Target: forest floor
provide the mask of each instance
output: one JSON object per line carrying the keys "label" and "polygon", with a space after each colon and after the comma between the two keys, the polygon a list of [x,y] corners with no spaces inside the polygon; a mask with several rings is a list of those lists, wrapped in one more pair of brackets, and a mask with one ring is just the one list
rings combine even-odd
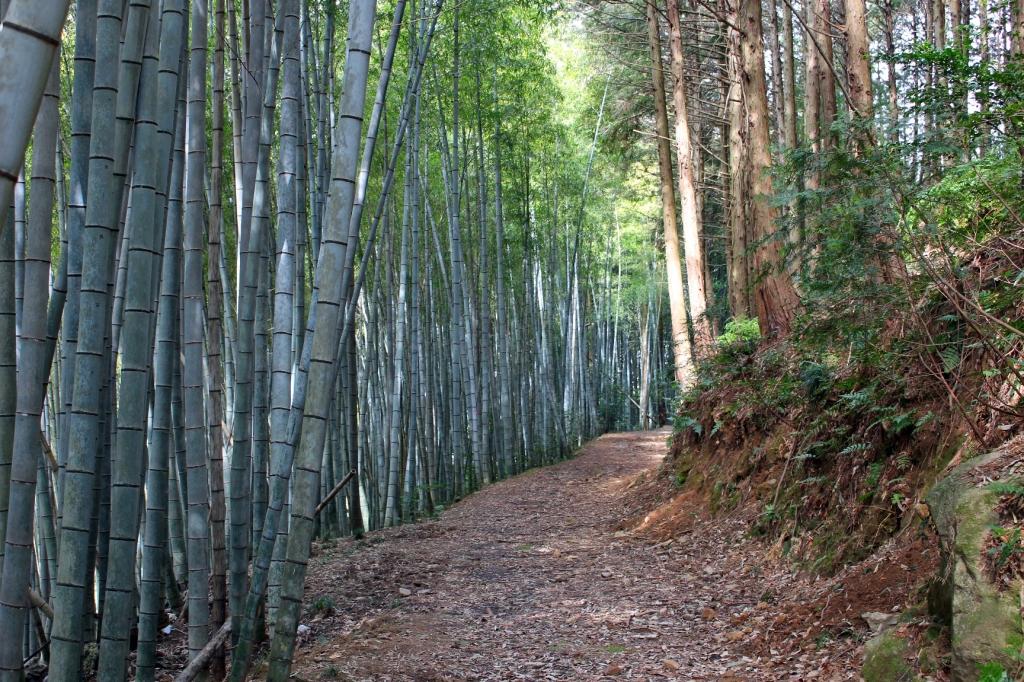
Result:
{"label": "forest floor", "polygon": [[706,680],[857,679],[866,631],[862,611],[894,611],[915,581],[914,549],[902,545],[872,567],[858,566],[845,583],[798,574],[783,562],[769,559],[768,545],[749,536],[749,518],[707,516],[698,500],[683,514],[692,520],[666,540],[643,530],[642,498],[667,450],[668,430],[605,435],[585,446],[575,458],[494,484],[454,505],[436,519],[316,547],[306,588],[306,607],[294,669],[297,680],[502,680],[693,679]]}

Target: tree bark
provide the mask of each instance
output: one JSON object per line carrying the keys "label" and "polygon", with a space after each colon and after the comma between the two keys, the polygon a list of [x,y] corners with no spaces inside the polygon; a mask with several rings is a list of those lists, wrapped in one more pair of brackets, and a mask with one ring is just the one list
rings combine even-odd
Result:
{"label": "tree bark", "polygon": [[[726,31],[727,52],[728,86],[726,92],[726,107],[728,123],[727,147],[729,168],[727,256],[729,301],[731,316],[739,318],[753,315],[751,295],[751,268],[748,247],[751,242],[748,215],[747,187],[749,183],[748,141],[749,133],[746,121],[745,102],[741,81],[740,32],[729,27]],[[736,13],[734,7],[723,3],[727,9],[730,22],[735,24]]]}
{"label": "tree bark", "polygon": [[646,14],[652,70],[655,110],[655,117],[665,249],[665,255],[672,333],[673,356],[675,361],[675,379],[680,386],[687,387],[693,379],[692,353],[689,336],[677,223],[672,165],[663,68],[658,11],[654,0],[647,0]]}
{"label": "tree bark", "polygon": [[677,169],[686,267],[687,295],[689,306],[689,318],[694,331],[693,354],[699,358],[708,351],[712,340],[710,323],[706,311],[707,298],[704,278],[705,258],[701,236],[703,230],[698,201],[698,194],[691,149],[690,117],[686,93],[685,68],[678,0],[667,0],[667,9],[670,32],[671,59],[673,78],[673,102],[675,110],[675,132]]}
{"label": "tree bark", "polygon": [[885,50],[887,65],[887,81],[889,137],[891,141],[898,143],[900,138],[899,131],[899,120],[898,89],[896,75],[896,60],[894,33],[895,29],[895,15],[894,0],[883,0],[882,10],[883,15]]}
{"label": "tree bark", "polygon": [[[6,229],[6,218],[13,195],[14,185],[19,174],[49,73],[51,63],[57,53],[62,30],[71,0],[44,2],[36,0],[11,0],[2,18],[0,42],[0,121],[4,122],[4,144],[0,145],[0,230]],[[0,671],[6,665],[0,657]]]}
{"label": "tree bark", "polygon": [[288,677],[299,619],[303,585],[313,531],[313,512],[319,496],[320,465],[325,437],[325,429],[337,374],[338,328],[342,301],[341,271],[345,256],[346,232],[353,201],[371,44],[376,8],[376,0],[356,0],[349,7],[349,48],[346,56],[344,81],[334,156],[333,172],[338,181],[332,182],[328,200],[325,227],[317,271],[319,282],[319,299],[315,307],[317,322],[312,338],[312,352],[300,443],[296,453],[291,522],[281,604],[271,646],[269,680],[284,680]]}
{"label": "tree bark", "polygon": [[210,574],[210,531],[209,524],[210,504],[208,466],[209,458],[204,403],[203,350],[205,310],[204,306],[203,247],[205,243],[204,196],[203,179],[206,160],[205,127],[208,0],[192,0],[191,37],[188,73],[184,227],[184,252],[182,325],[183,329],[182,382],[187,481],[188,637],[189,660],[194,659],[202,652],[209,639],[210,609],[207,593]]}
{"label": "tree bark", "polygon": [[870,45],[867,26],[866,5],[865,0],[844,0],[846,28],[847,48],[846,67],[851,110],[865,128],[862,132],[869,142],[873,134],[871,128],[873,117],[873,97],[871,76]]}
{"label": "tree bark", "polygon": [[116,150],[115,104],[118,97],[117,65],[122,24],[122,1],[101,0],[97,8],[95,59],[103,67],[96,69],[93,87],[88,160],[88,197],[81,243],[81,272],[75,352],[68,365],[73,365],[74,377],[67,420],[66,454],[61,488],[63,519],[58,548],[58,574],[53,597],[55,616],[51,638],[50,675],[60,679],[79,679],[84,626],[91,606],[92,564],[95,528],[93,506],[96,501],[95,480],[99,467],[101,412],[105,412],[103,384],[107,370],[108,281],[117,229],[119,205],[113,198],[120,190],[114,177]]}
{"label": "tree bark", "polygon": [[753,284],[753,299],[762,334],[770,337],[787,335],[798,304],[798,297],[788,274],[783,267],[776,223],[777,213],[769,201],[773,191],[770,174],[770,137],[768,121],[768,109],[761,30],[762,22],[760,0],[738,0],[735,25],[740,30],[730,29],[739,33],[741,89],[745,108],[745,122],[749,137],[745,150],[749,176],[744,195],[733,199],[749,202],[748,218],[753,245],[753,268],[756,278]]}

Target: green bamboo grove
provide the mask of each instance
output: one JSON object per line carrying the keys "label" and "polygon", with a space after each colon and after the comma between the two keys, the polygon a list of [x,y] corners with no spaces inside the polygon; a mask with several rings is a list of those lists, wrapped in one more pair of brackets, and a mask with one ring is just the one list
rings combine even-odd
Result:
{"label": "green bamboo grove", "polygon": [[302,613],[303,584],[313,543],[429,517],[488,483],[564,458],[599,432],[653,424],[671,392],[672,356],[663,271],[647,214],[613,211],[623,180],[603,157],[608,81],[597,71],[580,80],[574,100],[556,82],[566,66],[549,56],[554,8],[531,0],[348,0],[0,0],[0,359],[0,680],[16,680],[45,665],[51,680],[152,680],[164,672],[158,654],[170,622],[187,636],[189,666],[182,675],[243,680],[262,646],[270,680],[288,679]]}

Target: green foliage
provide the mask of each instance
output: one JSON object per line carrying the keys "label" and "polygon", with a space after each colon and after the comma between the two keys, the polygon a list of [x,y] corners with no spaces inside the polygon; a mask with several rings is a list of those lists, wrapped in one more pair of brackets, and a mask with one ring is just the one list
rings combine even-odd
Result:
{"label": "green foliage", "polygon": [[922,193],[914,217],[919,213],[920,217],[942,227],[942,235],[954,245],[964,245],[974,241],[980,241],[991,235],[1000,233],[1013,219],[1014,207],[1024,203],[1020,181],[1020,161],[1017,155],[989,154],[975,161],[949,168],[937,182]]}
{"label": "green foliage", "polygon": [[748,354],[753,351],[761,337],[758,320],[754,318],[737,317],[728,321],[722,334],[718,336],[716,342],[720,351],[727,354]]}
{"label": "green foliage", "polygon": [[878,425],[888,434],[892,436],[902,435],[906,432],[911,433],[917,428],[930,420],[930,412],[919,418],[913,411],[901,411],[896,405],[884,405],[871,408],[870,412],[878,417],[868,425],[868,430]]}
{"label": "green foliage", "polygon": [[[953,45],[940,50],[929,44],[920,44],[898,58],[905,64],[934,69],[937,76],[930,86],[919,88],[910,93],[912,108],[919,113],[936,117],[940,123],[917,141],[918,150],[932,157],[944,154],[954,154],[986,135],[993,135],[997,141],[1005,140],[1016,146],[1024,105],[1024,65],[1018,60],[1008,60],[1004,65],[992,60],[970,59],[971,44],[987,38],[967,31],[965,50]],[[961,106],[969,97],[985,103],[984,110]]]}
{"label": "green foliage", "polygon": [[978,682],[1011,682],[1011,678],[1001,664],[994,662],[990,662],[980,666]]}
{"label": "green foliage", "polygon": [[989,528],[992,537],[996,544],[988,549],[987,553],[991,557],[995,571],[999,572],[1017,556],[1024,554],[1024,543],[1021,536],[1021,528],[1006,528],[994,525]]}
{"label": "green foliage", "polygon": [[989,489],[999,495],[1004,495],[1018,497],[1024,497],[1024,484],[1012,481],[1010,482],[995,482],[989,485]]}
{"label": "green foliage", "polygon": [[[787,462],[782,482],[759,494],[762,506],[754,531],[794,537],[813,532],[813,546],[799,559],[816,569],[830,570],[876,546],[898,529],[901,510],[945,463],[949,444],[992,429],[990,424],[969,424],[976,415],[1006,414],[1006,436],[1016,432],[1017,394],[1021,338],[1024,334],[1024,183],[1024,59],[1003,66],[964,57],[971,49],[919,47],[897,58],[907,68],[938,75],[914,93],[899,117],[930,122],[923,126],[868,130],[862,122],[839,119],[831,129],[836,143],[819,153],[803,148],[787,150],[775,170],[775,203],[782,217],[778,232],[789,270],[797,279],[801,305],[792,333],[781,342],[762,344],[755,320],[729,320],[710,357],[699,365],[696,385],[682,396],[676,425],[682,441],[706,459],[730,458],[724,448],[743,440],[767,449],[744,448],[743,461],[703,465],[693,456],[691,477],[713,484],[712,506],[724,507],[725,487]],[[994,557],[1017,562],[1021,539],[1008,532]],[[1020,495],[1024,489],[1016,484],[1004,494]]]}
{"label": "green foliage", "polygon": [[768,524],[772,524],[780,519],[780,515],[775,505],[773,504],[766,504],[760,515],[760,521]]}
{"label": "green foliage", "polygon": [[862,389],[844,394],[840,395],[840,400],[844,403],[846,408],[851,411],[858,411],[864,408],[873,402],[872,387],[869,386]]}
{"label": "green foliage", "polygon": [[832,368],[826,363],[808,360],[801,363],[800,378],[807,398],[812,400],[820,398],[825,394],[832,385],[834,377]]}
{"label": "green foliage", "polygon": [[867,452],[870,448],[872,444],[865,442],[857,442],[849,445],[838,453],[839,456],[844,456],[856,453],[862,453]]}
{"label": "green foliage", "polygon": [[324,615],[330,615],[334,613],[337,607],[337,605],[331,597],[327,595],[321,595],[311,604],[312,613]]}
{"label": "green foliage", "polygon": [[[991,320],[1008,318],[1011,327],[1024,298],[1021,269],[997,270],[998,279],[983,288],[971,280],[979,273],[973,255],[986,240],[1017,238],[1024,201],[1020,147],[1024,108],[1024,68],[1015,60],[1005,66],[965,59],[966,49],[936,50],[926,44],[898,57],[909,68],[930,68],[939,74],[933,85],[912,93],[908,115],[936,118],[940,123],[912,135],[905,129],[876,136],[876,144],[864,146],[851,142],[864,132],[854,123],[839,120],[833,131],[843,142],[817,155],[804,148],[790,151],[776,169],[778,206],[787,206],[784,232],[800,236],[786,248],[799,278],[803,306],[795,337],[810,363],[841,348],[851,364],[883,373],[902,362],[901,355],[926,350],[941,371],[956,380],[972,367],[964,361],[982,346],[970,346],[966,333],[984,327],[992,344],[1008,351],[1014,338]],[[800,367],[808,399],[824,398],[831,374],[825,363]],[[880,427],[906,435],[921,426],[912,415],[900,411],[878,415]],[[1005,363],[985,370],[993,382],[1014,369]],[[986,101],[988,113],[968,112],[965,100]],[[954,289],[966,293],[970,301],[952,300]],[[936,277],[946,281],[946,288],[933,287]],[[803,182],[811,173],[818,177],[812,186]],[[921,317],[910,315],[916,305]],[[918,274],[907,280],[900,273]],[[1016,262],[1011,249],[1007,262]],[[993,141],[981,146],[982,136]]]}
{"label": "green foliage", "polygon": [[674,431],[677,433],[688,430],[692,431],[697,437],[703,434],[703,425],[688,414],[678,413],[673,420]]}
{"label": "green foliage", "polygon": [[873,462],[868,467],[867,475],[865,479],[865,485],[866,489],[861,498],[861,502],[867,502],[872,498],[877,491],[881,478],[883,470],[883,464],[879,462]]}

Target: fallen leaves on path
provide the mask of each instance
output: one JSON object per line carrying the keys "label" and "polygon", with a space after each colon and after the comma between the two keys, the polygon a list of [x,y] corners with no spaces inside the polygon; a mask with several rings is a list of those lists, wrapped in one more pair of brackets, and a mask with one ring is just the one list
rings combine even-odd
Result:
{"label": "fallen leaves on path", "polygon": [[[311,629],[301,639],[294,669],[299,680],[503,680],[696,679],[701,680],[858,679],[858,638],[815,644],[794,635],[783,606],[764,601],[789,592],[810,596],[815,588],[785,568],[765,563],[765,546],[748,538],[746,522],[739,518],[697,519],[681,536],[657,543],[620,525],[632,513],[630,491],[640,475],[655,470],[665,455],[668,430],[607,435],[594,441],[572,460],[495,484],[463,500],[436,520],[373,533],[365,539],[321,546],[311,566],[305,603],[333,603],[330,613],[315,613],[309,606],[303,623]],[[814,630],[810,617],[799,628]]]}

